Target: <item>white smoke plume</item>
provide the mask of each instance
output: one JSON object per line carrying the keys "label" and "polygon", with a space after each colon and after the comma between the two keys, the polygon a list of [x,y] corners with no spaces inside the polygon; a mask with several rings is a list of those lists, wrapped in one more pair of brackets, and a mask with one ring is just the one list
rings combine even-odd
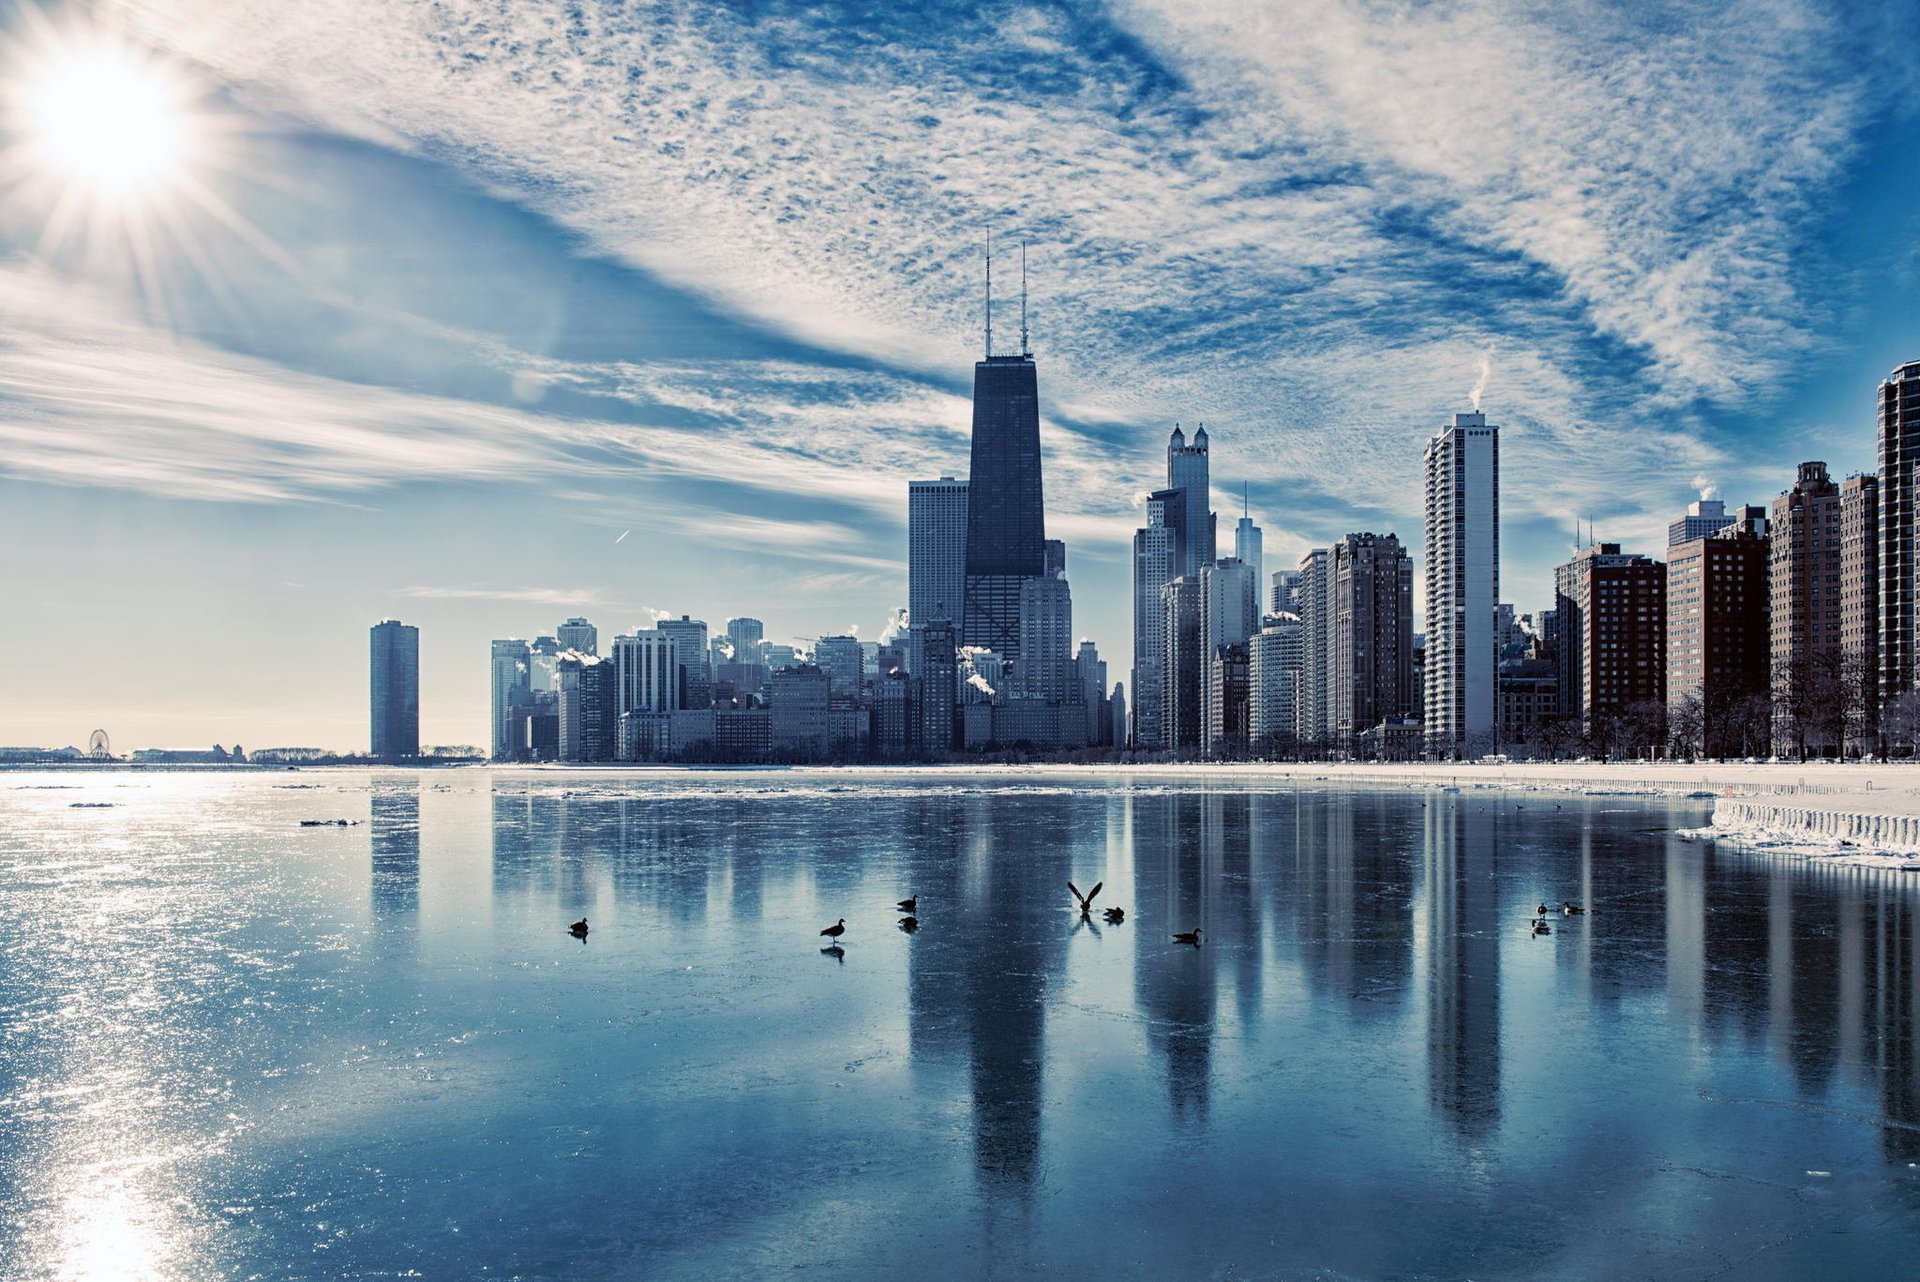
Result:
{"label": "white smoke plume", "polygon": [[1720,494],[1720,488],[1704,475],[1696,475],[1691,482],[1698,492],[1698,496],[1702,501],[1718,498]]}
{"label": "white smoke plume", "polygon": [[968,684],[981,691],[991,697],[997,697],[997,691],[986,679],[977,672],[968,673],[966,680]]}
{"label": "white smoke plume", "polygon": [[1469,394],[1470,401],[1475,412],[1480,412],[1482,404],[1482,399],[1491,375],[1491,363],[1490,352],[1482,356],[1478,377]]}
{"label": "white smoke plume", "polygon": [[899,639],[906,631],[909,625],[907,608],[897,606],[891,614],[888,621],[879,634],[878,640],[881,645],[890,644]]}

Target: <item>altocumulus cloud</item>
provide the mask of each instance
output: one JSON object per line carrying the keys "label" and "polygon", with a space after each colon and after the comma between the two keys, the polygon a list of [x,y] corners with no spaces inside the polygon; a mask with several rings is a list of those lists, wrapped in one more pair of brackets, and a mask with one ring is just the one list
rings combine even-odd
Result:
{"label": "altocumulus cloud", "polygon": [[[873,506],[898,505],[897,480],[954,451],[955,407],[924,380],[951,376],[976,341],[975,248],[988,227],[1037,240],[1035,309],[1050,404],[1050,490],[1086,533],[1122,529],[1126,493],[1153,479],[1141,428],[1175,418],[1223,421],[1248,472],[1318,481],[1332,510],[1406,508],[1422,438],[1495,352],[1488,407],[1513,429],[1508,464],[1544,479],[1511,493],[1510,512],[1563,513],[1604,494],[1666,504],[1668,478],[1722,467],[1728,454],[1704,408],[1763,390],[1808,342],[1797,266],[1820,193],[1847,159],[1881,69],[1842,57],[1836,14],[1813,3],[1390,6],[1325,0],[994,7],[570,3],[470,0],[397,7],[369,0],[291,7],[259,0],[133,0],[141,28],[271,107],[326,129],[428,154],[585,237],[593,246],[807,343],[873,357],[899,372],[851,406],[816,393],[844,371],[613,366],[526,369],[597,394],[674,399],[712,425],[718,469],[777,461],[796,487]],[[604,449],[666,468],[686,461],[558,416],[487,409],[456,429],[440,406],[408,401],[400,465],[486,475],[515,449],[548,464]],[[291,454],[317,482],[330,458],[310,440],[230,445],[228,487],[245,490],[251,465]],[[1576,452],[1592,463],[1579,474],[1551,464]],[[1104,472],[1109,504],[1080,484]]]}

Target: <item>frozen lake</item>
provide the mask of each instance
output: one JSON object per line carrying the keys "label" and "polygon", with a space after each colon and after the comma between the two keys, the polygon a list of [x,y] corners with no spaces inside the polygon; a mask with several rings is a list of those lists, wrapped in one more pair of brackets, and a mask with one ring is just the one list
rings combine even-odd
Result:
{"label": "frozen lake", "polygon": [[[1705,823],[1707,801],[1301,787],[1289,780],[1060,782],[799,771],[638,776],[477,771],[0,774],[0,1276],[12,1282],[77,1279],[591,1279],[840,1278],[1789,1278],[1909,1270],[1920,1256],[1920,875],[1752,857],[1679,842],[1668,831]],[[1128,911],[1121,925],[1076,920],[1067,880]],[[1587,905],[1537,938],[1524,928],[1540,900]],[[918,933],[896,929],[895,899],[919,896]],[[847,918],[843,955],[823,954],[820,926]],[[1168,939],[1199,926],[1199,949]]]}

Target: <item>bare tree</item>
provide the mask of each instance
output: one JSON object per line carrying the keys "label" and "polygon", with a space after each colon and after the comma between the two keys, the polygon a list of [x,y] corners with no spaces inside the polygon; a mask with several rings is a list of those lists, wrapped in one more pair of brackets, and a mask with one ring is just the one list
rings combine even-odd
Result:
{"label": "bare tree", "polygon": [[1692,760],[1702,750],[1705,719],[1702,701],[1698,695],[1690,692],[1668,708],[1667,715],[1667,735],[1673,756]]}
{"label": "bare tree", "polygon": [[1553,717],[1541,721],[1536,728],[1534,739],[1547,754],[1550,762],[1558,761],[1559,757],[1580,739],[1580,728],[1577,718]]}
{"label": "bare tree", "polygon": [[1911,755],[1916,749],[1916,742],[1920,740],[1920,691],[1910,690],[1894,695],[1880,711],[1880,731],[1886,738],[1889,756],[1897,746]]}
{"label": "bare tree", "polygon": [[1626,746],[1636,757],[1656,753],[1665,745],[1667,734],[1667,707],[1663,702],[1656,700],[1643,700],[1626,707],[1623,717]]}
{"label": "bare tree", "polygon": [[1861,665],[1834,651],[1806,656],[1774,670],[1772,695],[1776,738],[1804,761],[1810,755],[1837,755],[1843,753],[1850,726],[1858,725],[1862,693]]}

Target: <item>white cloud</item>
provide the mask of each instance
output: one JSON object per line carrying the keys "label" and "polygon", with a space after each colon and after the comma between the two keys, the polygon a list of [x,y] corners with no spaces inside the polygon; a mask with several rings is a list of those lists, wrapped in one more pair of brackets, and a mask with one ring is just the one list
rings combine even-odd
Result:
{"label": "white cloud", "polygon": [[[1081,420],[1140,426],[1120,453],[1051,433],[1050,491],[1102,515],[1123,512],[1127,491],[1152,483],[1158,431],[1175,416],[1220,424],[1220,470],[1310,481],[1362,508],[1404,507],[1416,483],[1419,443],[1497,345],[1501,370],[1487,407],[1513,431],[1513,460],[1547,479],[1509,497],[1536,512],[1662,487],[1676,470],[1715,462],[1684,408],[1690,397],[1745,395],[1802,345],[1791,271],[1798,221],[1844,154],[1862,107],[1816,11],[1786,0],[1701,9],[1454,5],[1415,10],[1350,3],[1132,3],[1116,12],[1149,55],[1072,32],[1040,5],[993,25],[951,13],[873,22],[852,42],[834,15],[749,17],[715,6],[540,5],[519,0],[460,0],[399,11],[370,0],[294,8],[252,0],[146,0],[149,28],[225,76],[329,127],[411,145],[454,163],[631,262],[804,339],[926,371],[953,371],[978,344],[977,248],[984,230],[1033,234],[1043,396]],[[845,403],[789,404],[781,421],[810,487],[875,492],[957,450],[964,417],[925,390],[890,400],[895,419],[850,426]],[[600,369],[587,374],[720,419],[759,408],[724,372]],[[1048,60],[1044,94],[997,65],[1017,56]],[[1649,363],[1642,387],[1595,340],[1623,343]],[[1651,405],[1664,413],[1663,430],[1619,421]],[[569,376],[526,363],[524,389]],[[1090,497],[1094,470],[1115,501]]]}

